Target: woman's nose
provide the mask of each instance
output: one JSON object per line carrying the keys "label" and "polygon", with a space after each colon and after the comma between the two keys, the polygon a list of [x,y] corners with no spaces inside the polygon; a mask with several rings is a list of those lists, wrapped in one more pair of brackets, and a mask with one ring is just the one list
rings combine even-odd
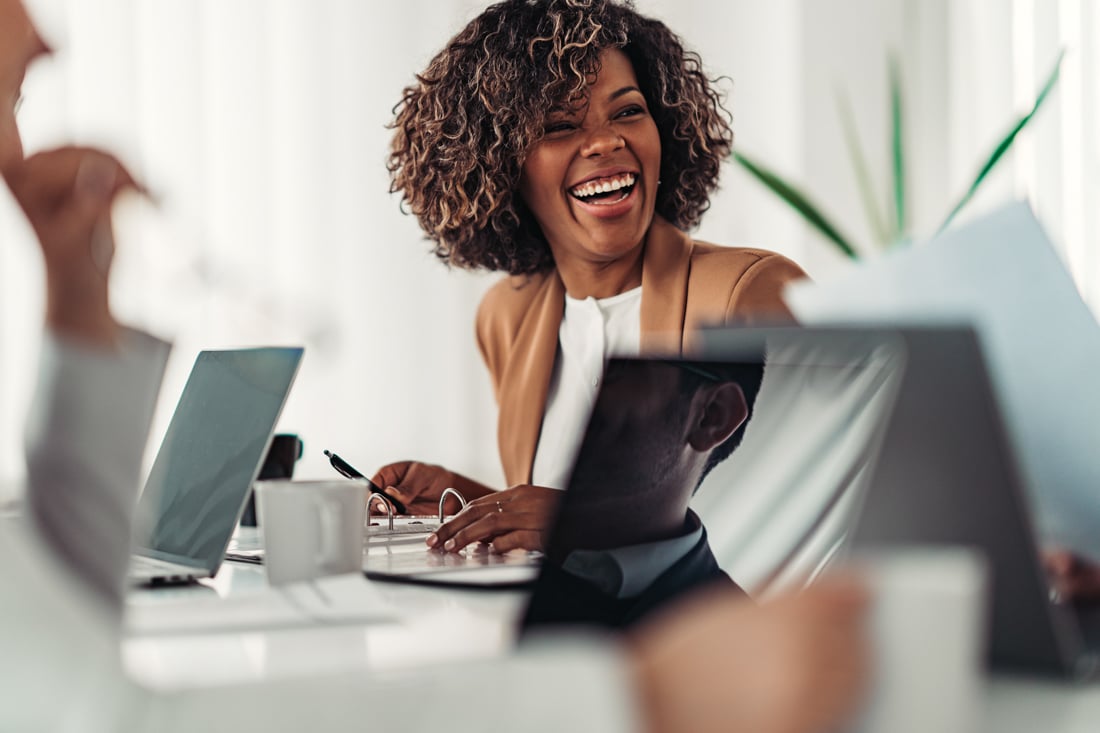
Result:
{"label": "woman's nose", "polygon": [[625,144],[623,137],[619,134],[614,125],[609,123],[593,130],[586,139],[582,148],[581,153],[584,157],[588,157],[608,154],[622,148]]}

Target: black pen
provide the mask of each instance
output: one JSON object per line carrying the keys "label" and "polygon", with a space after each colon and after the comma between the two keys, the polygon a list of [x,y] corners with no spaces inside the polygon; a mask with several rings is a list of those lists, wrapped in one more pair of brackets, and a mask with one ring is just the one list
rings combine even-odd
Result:
{"label": "black pen", "polygon": [[392,504],[397,513],[406,515],[407,511],[402,502],[386,493],[372,481],[336,454],[327,450],[322,451],[329,459],[331,465],[337,472],[349,479],[362,479],[366,481],[368,488],[371,493],[379,494]]}

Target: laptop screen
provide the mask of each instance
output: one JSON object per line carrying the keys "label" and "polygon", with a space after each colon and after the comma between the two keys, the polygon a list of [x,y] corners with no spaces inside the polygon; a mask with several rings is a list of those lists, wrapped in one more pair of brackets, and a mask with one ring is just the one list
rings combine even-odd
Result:
{"label": "laptop screen", "polygon": [[263,459],[303,353],[302,348],[259,348],[227,351],[204,351],[198,356],[169,425],[139,501],[135,525],[135,546],[140,554],[213,571],[218,567]]}
{"label": "laptop screen", "polygon": [[544,565],[527,610],[524,627],[571,624],[626,628],[703,584],[723,583],[759,596],[789,577],[808,578],[835,554],[858,508],[884,424],[889,417],[904,361],[904,344],[887,332],[749,329],[725,332],[703,360],[613,359],[609,364],[552,531]]}

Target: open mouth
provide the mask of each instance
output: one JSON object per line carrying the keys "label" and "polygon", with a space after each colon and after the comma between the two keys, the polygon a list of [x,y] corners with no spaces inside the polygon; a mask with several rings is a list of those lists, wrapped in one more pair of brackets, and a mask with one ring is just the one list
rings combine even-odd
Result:
{"label": "open mouth", "polygon": [[608,205],[620,202],[629,196],[636,184],[636,175],[632,173],[631,173],[588,181],[569,190],[570,195],[581,202],[598,205]]}

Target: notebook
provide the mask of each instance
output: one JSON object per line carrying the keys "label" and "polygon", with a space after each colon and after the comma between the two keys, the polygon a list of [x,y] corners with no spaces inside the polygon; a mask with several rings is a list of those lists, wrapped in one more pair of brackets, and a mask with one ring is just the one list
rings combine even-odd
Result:
{"label": "notebook", "polygon": [[[542,557],[542,552],[517,550],[504,554],[491,553],[485,546],[476,543],[456,553],[433,550],[426,547],[426,538],[440,525],[437,517],[407,516],[386,517],[372,516],[364,532],[363,543],[363,573],[371,580],[451,587],[495,589],[523,588],[530,585],[536,577]],[[250,564],[264,564],[263,532],[252,528],[241,528],[231,542],[227,559]]]}
{"label": "notebook", "polygon": [[[433,585],[497,589],[526,587],[536,577],[542,558],[542,552],[517,549],[506,553],[492,553],[485,544],[475,543],[457,552],[446,552],[426,547],[428,537],[446,518],[441,507],[438,517],[372,517],[364,534],[363,570],[368,579]],[[452,488],[444,493],[461,495]]]}
{"label": "notebook", "polygon": [[198,355],[141,494],[135,518],[134,546],[128,578],[136,583],[188,581],[213,575],[218,569],[270,443],[278,419],[298,369],[304,349],[293,346],[220,351],[203,351]]}
{"label": "notebook", "polygon": [[[722,344],[698,359],[615,359],[609,363],[548,544],[546,559],[524,617],[522,631],[575,624],[627,629],[700,586],[718,581],[761,596],[790,576],[813,576],[834,558],[860,506],[905,365],[905,346],[892,332],[806,329],[735,329],[723,334]],[[699,472],[709,465],[709,471],[699,483]]]}

